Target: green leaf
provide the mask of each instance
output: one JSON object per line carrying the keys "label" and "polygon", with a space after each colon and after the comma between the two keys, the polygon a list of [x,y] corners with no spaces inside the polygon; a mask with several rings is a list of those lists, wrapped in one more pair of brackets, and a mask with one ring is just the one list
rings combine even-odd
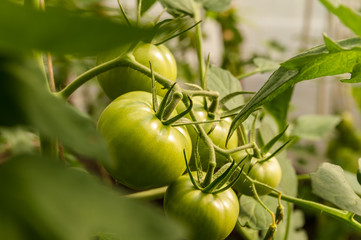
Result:
{"label": "green leaf", "polygon": [[46,11],[38,11],[13,4],[8,1],[0,1],[0,27],[2,30],[0,41],[0,49],[9,49],[18,51],[36,49],[62,54],[71,54],[92,55],[104,51],[132,42],[138,41],[144,38],[151,36],[152,32],[149,29],[123,25],[102,17],[93,16],[89,14],[85,16],[78,12],[71,12],[56,8],[47,7]]}
{"label": "green leaf", "polygon": [[182,15],[184,14],[192,16],[194,14],[193,9],[194,0],[159,0],[163,7],[167,9],[167,10],[171,15],[176,16]]}
{"label": "green leaf", "polygon": [[[107,150],[107,146],[101,135],[97,131],[94,122],[89,118],[68,104],[65,100],[61,99],[50,93],[49,89],[45,86],[46,80],[44,74],[32,58],[24,58],[13,56],[0,56],[0,100],[0,110],[5,119],[0,118],[0,125],[17,125],[21,124],[31,126],[46,136],[59,139],[65,146],[78,153],[97,159],[105,159],[110,157]],[[7,99],[2,99],[3,96],[7,96]],[[20,115],[22,119],[17,119]]]}
{"label": "green leaf", "polygon": [[301,137],[299,138],[310,140],[318,140],[323,138],[330,134],[340,122],[341,120],[340,116],[334,115],[303,115],[297,118],[294,128],[292,130],[291,135]]}
{"label": "green leaf", "polygon": [[344,172],[341,167],[328,163],[323,163],[318,169],[315,173],[310,173],[312,184],[312,192],[316,195],[332,203],[341,209],[349,211],[361,216],[361,200],[353,190],[352,188],[346,180]]}
{"label": "green leaf", "polygon": [[[141,12],[142,14],[149,10],[155,3],[158,0],[142,0]],[[138,1],[139,3],[139,0]]]}
{"label": "green leaf", "polygon": [[279,68],[280,64],[271,60],[259,57],[253,59],[254,64],[257,66],[256,71],[262,73],[269,72],[277,70]]}
{"label": "green leaf", "polygon": [[293,87],[291,87],[279,95],[269,102],[265,104],[265,107],[268,112],[276,119],[278,125],[278,129],[280,130],[284,128],[287,124],[287,119],[289,106],[293,93]]}
{"label": "green leaf", "polygon": [[361,111],[361,84],[353,84],[352,87],[352,95],[355,100],[360,111]]}
{"label": "green leaf", "polygon": [[171,221],[164,218],[161,212],[143,203],[126,199],[118,192],[102,184],[91,175],[66,167],[58,162],[38,156],[30,155],[23,155],[9,160],[0,166],[0,197],[1,201],[0,208],[0,235],[3,239],[20,240],[29,240],[33,239],[42,240],[53,239],[74,240],[89,240],[98,235],[115,236],[110,239],[155,239],[181,239],[183,234],[181,229]]}
{"label": "green leaf", "polygon": [[229,8],[231,1],[232,0],[197,0],[197,1],[202,3],[204,8],[207,10],[217,12],[219,12],[227,10]]}
{"label": "green leaf", "polygon": [[[238,79],[237,79],[228,71],[218,67],[210,67],[208,71],[207,81],[207,85],[209,90],[218,91],[220,95],[220,99],[229,94],[234,92],[238,92],[242,91],[242,88],[240,83]],[[239,95],[235,97],[226,102],[225,105],[228,109],[232,109],[244,104],[244,99],[242,95]]]}
{"label": "green leaf", "polygon": [[[354,70],[356,65],[357,70],[361,57],[361,38],[351,38],[337,43],[342,47],[342,51],[330,52],[327,49],[325,45],[307,51],[281,64],[281,67],[272,74],[268,80],[239,113],[233,120],[227,139],[229,139],[240,123],[244,121],[254,110],[256,108],[270,101],[283,92],[297,83],[306,80],[314,79],[320,77],[354,72],[349,81],[359,81],[358,71]],[[332,44],[327,39],[328,43],[328,48]],[[355,76],[356,80],[352,80]]]}
{"label": "green leaf", "polygon": [[356,194],[361,195],[361,184],[359,182],[358,175],[345,170],[344,172],[345,176],[345,177],[352,188]]}
{"label": "green leaf", "polygon": [[[239,220],[242,225],[247,225],[253,229],[262,230],[267,229],[272,222],[272,219],[270,215],[254,198],[250,196],[242,195],[240,198],[240,209]],[[274,213],[276,211],[278,200],[269,196],[265,196],[260,198],[265,205],[271,209]]]}
{"label": "green leaf", "polygon": [[339,1],[337,0],[320,0],[321,3],[332,13],[338,17],[341,22],[359,36],[361,36],[361,15],[359,12],[355,11],[344,5]]}

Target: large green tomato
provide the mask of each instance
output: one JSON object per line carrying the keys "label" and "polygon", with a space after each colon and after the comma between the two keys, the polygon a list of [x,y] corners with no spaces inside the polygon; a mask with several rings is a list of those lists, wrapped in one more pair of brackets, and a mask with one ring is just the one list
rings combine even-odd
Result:
{"label": "large green tomato", "polygon": [[[130,92],[119,97],[109,104],[100,117],[98,124],[98,128],[107,141],[112,157],[112,161],[102,163],[108,172],[119,182],[133,189],[145,189],[167,185],[178,178],[185,171],[186,167],[183,151],[184,149],[187,156],[190,156],[192,149],[191,140],[185,127],[174,127],[164,125],[155,115],[152,105],[152,94],[145,92],[136,91],[138,92]],[[161,97],[158,97],[158,101],[161,102]]]}
{"label": "large green tomato", "polygon": [[[268,185],[271,187],[276,188],[279,184],[281,180],[282,175],[282,171],[278,161],[274,156],[265,162],[258,162],[259,159],[253,158],[249,161],[245,162],[244,170],[243,170],[246,174],[252,164],[254,164],[249,173],[248,172],[248,176],[253,179]],[[241,175],[239,179],[233,186],[234,189],[240,193],[251,196],[253,196],[253,192],[251,182]],[[256,184],[256,188],[258,195],[264,195],[270,192],[267,188],[257,185]]]}
{"label": "large green tomato", "polygon": [[[98,80],[100,85],[106,94],[110,99],[114,99],[119,96],[127,92],[134,91],[144,91],[151,92],[152,82],[150,78],[142,73],[128,67],[118,67],[98,75]],[[177,67],[175,59],[171,52],[163,45],[158,46],[147,43],[141,43],[136,46],[133,52],[135,60],[148,68],[151,61],[153,70],[163,76],[171,80],[175,81],[177,76]],[[114,52],[110,55],[98,58],[98,64],[111,60],[121,53]],[[166,90],[157,82],[157,94],[161,96],[165,96]]]}
{"label": "large green tomato", "polygon": [[164,199],[164,208],[166,215],[178,220],[183,223],[189,231],[189,239],[196,240],[220,240],[224,239],[232,232],[237,220],[239,212],[239,204],[237,196],[231,188],[227,190],[216,194],[202,192],[194,187],[188,175],[184,175],[174,182],[167,188]]}
{"label": "large green tomato", "polygon": [[[231,118],[225,118],[221,120],[223,121],[212,123],[202,124],[203,127],[207,134],[213,127],[213,130],[208,135],[214,144],[221,148],[226,149],[225,145],[227,136],[232,120]],[[204,121],[213,120],[208,114],[204,107],[202,97],[194,97],[193,100],[193,110],[197,121]],[[207,146],[203,141],[199,139],[199,143],[198,149],[202,165],[203,170],[206,171],[209,157],[209,150]],[[193,152],[195,153],[196,142],[197,140],[198,134],[192,126],[188,126],[188,131],[191,137],[193,146]],[[238,137],[237,133],[234,133],[228,142],[227,149],[231,149],[238,146]],[[226,158],[222,155],[216,152],[217,165],[220,166],[227,162]],[[190,161],[192,168],[194,165],[194,157],[193,155]],[[178,107],[180,112],[184,107],[181,105]]]}

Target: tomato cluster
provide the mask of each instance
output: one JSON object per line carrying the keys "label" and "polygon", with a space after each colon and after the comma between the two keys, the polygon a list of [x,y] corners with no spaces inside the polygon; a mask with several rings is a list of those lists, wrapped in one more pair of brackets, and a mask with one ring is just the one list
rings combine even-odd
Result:
{"label": "tomato cluster", "polygon": [[[98,130],[106,139],[112,159],[102,163],[111,176],[120,183],[132,189],[139,190],[168,186],[164,199],[164,210],[167,215],[184,223],[189,231],[189,239],[225,239],[232,231],[236,223],[239,212],[239,200],[234,190],[241,194],[253,195],[252,183],[242,175],[234,185],[233,189],[229,186],[221,189],[209,190],[206,186],[198,187],[190,178],[192,173],[184,174],[188,163],[185,159],[188,155],[191,159],[190,165],[194,168],[194,153],[199,152],[203,170],[208,170],[209,148],[198,137],[199,133],[192,125],[184,126],[173,126],[169,124],[160,116],[155,102],[169,104],[168,94],[158,84],[157,88],[157,101],[154,101],[150,78],[144,74],[128,67],[120,67],[104,73],[99,76],[99,82],[105,93],[113,100],[102,113],[98,122]],[[187,115],[188,120],[200,122],[207,121],[202,127],[215,146],[226,149],[226,141],[232,119],[228,118],[213,122],[222,112],[215,112],[209,113],[207,104],[203,97],[192,97],[194,119]],[[154,71],[175,82],[177,71],[176,64],[173,56],[166,47],[140,43],[134,49],[132,54],[137,62],[147,67],[151,61]],[[274,188],[279,184],[281,177],[281,169],[276,159],[273,157],[263,162],[253,158],[245,164],[244,169],[249,177]],[[217,169],[230,160],[218,152],[216,155]],[[236,148],[238,144],[238,137],[236,132],[228,141],[227,148]],[[171,118],[186,110],[184,104],[178,104],[178,108],[173,110],[169,117]],[[267,188],[256,186],[257,192],[260,196],[270,192]],[[236,160],[242,154],[238,152],[232,155]]]}

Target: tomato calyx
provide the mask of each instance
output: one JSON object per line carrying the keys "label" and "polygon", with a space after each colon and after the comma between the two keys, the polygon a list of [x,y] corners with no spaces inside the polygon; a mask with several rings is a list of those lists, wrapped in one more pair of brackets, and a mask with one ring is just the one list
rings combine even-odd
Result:
{"label": "tomato calyx", "polygon": [[177,83],[174,83],[168,91],[162,100],[159,106],[158,106],[156,94],[156,90],[154,76],[152,73],[152,92],[153,110],[156,112],[155,115],[158,119],[162,121],[163,125],[170,125],[174,123],[183,117],[190,112],[193,106],[193,103],[190,97],[188,97],[189,103],[189,105],[186,110],[169,119],[169,118],[176,107],[183,97],[183,94],[179,91],[173,91]]}
{"label": "tomato calyx", "polygon": [[[212,163],[209,164],[210,168],[209,168],[205,177],[203,177],[203,172],[197,168],[197,179],[195,179],[190,169],[186,155],[185,151],[183,151],[184,156],[186,164],[186,169],[191,181],[195,188],[205,193],[217,194],[223,192],[227,190],[233,186],[233,184],[237,182],[243,170],[244,164],[241,168],[241,170],[236,177],[229,181],[235,172],[238,167],[242,164],[242,161],[236,164],[234,160],[232,160],[232,163],[225,165],[215,173],[219,173],[217,175],[213,175],[215,167],[214,163],[212,168]],[[214,178],[213,180],[213,176],[217,176]]]}

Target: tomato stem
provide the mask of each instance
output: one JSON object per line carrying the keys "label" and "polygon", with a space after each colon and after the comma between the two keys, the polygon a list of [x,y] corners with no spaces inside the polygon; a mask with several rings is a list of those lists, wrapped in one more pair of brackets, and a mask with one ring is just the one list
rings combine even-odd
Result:
{"label": "tomato stem", "polygon": [[[167,105],[164,110],[164,112],[162,118],[163,124],[165,124],[165,121],[168,120],[168,119],[175,109],[180,101],[183,97],[182,93],[179,91],[177,91],[172,94],[170,102]],[[172,122],[167,122],[166,126],[167,125],[168,125],[174,122],[174,121]]]}
{"label": "tomato stem", "polygon": [[118,0],[118,4],[123,16],[126,21],[129,27],[130,25],[131,27],[131,24],[128,18],[122,5],[120,2],[120,0]]}
{"label": "tomato stem", "polygon": [[[204,77],[205,67],[205,63],[203,57],[202,37],[202,33],[201,28],[199,23],[195,28],[196,36],[196,47],[198,59],[199,69],[199,74],[201,83],[201,87],[206,90],[205,86]],[[201,21],[201,8],[200,4],[192,1],[192,4],[194,12],[194,18],[195,22],[197,22]]]}

